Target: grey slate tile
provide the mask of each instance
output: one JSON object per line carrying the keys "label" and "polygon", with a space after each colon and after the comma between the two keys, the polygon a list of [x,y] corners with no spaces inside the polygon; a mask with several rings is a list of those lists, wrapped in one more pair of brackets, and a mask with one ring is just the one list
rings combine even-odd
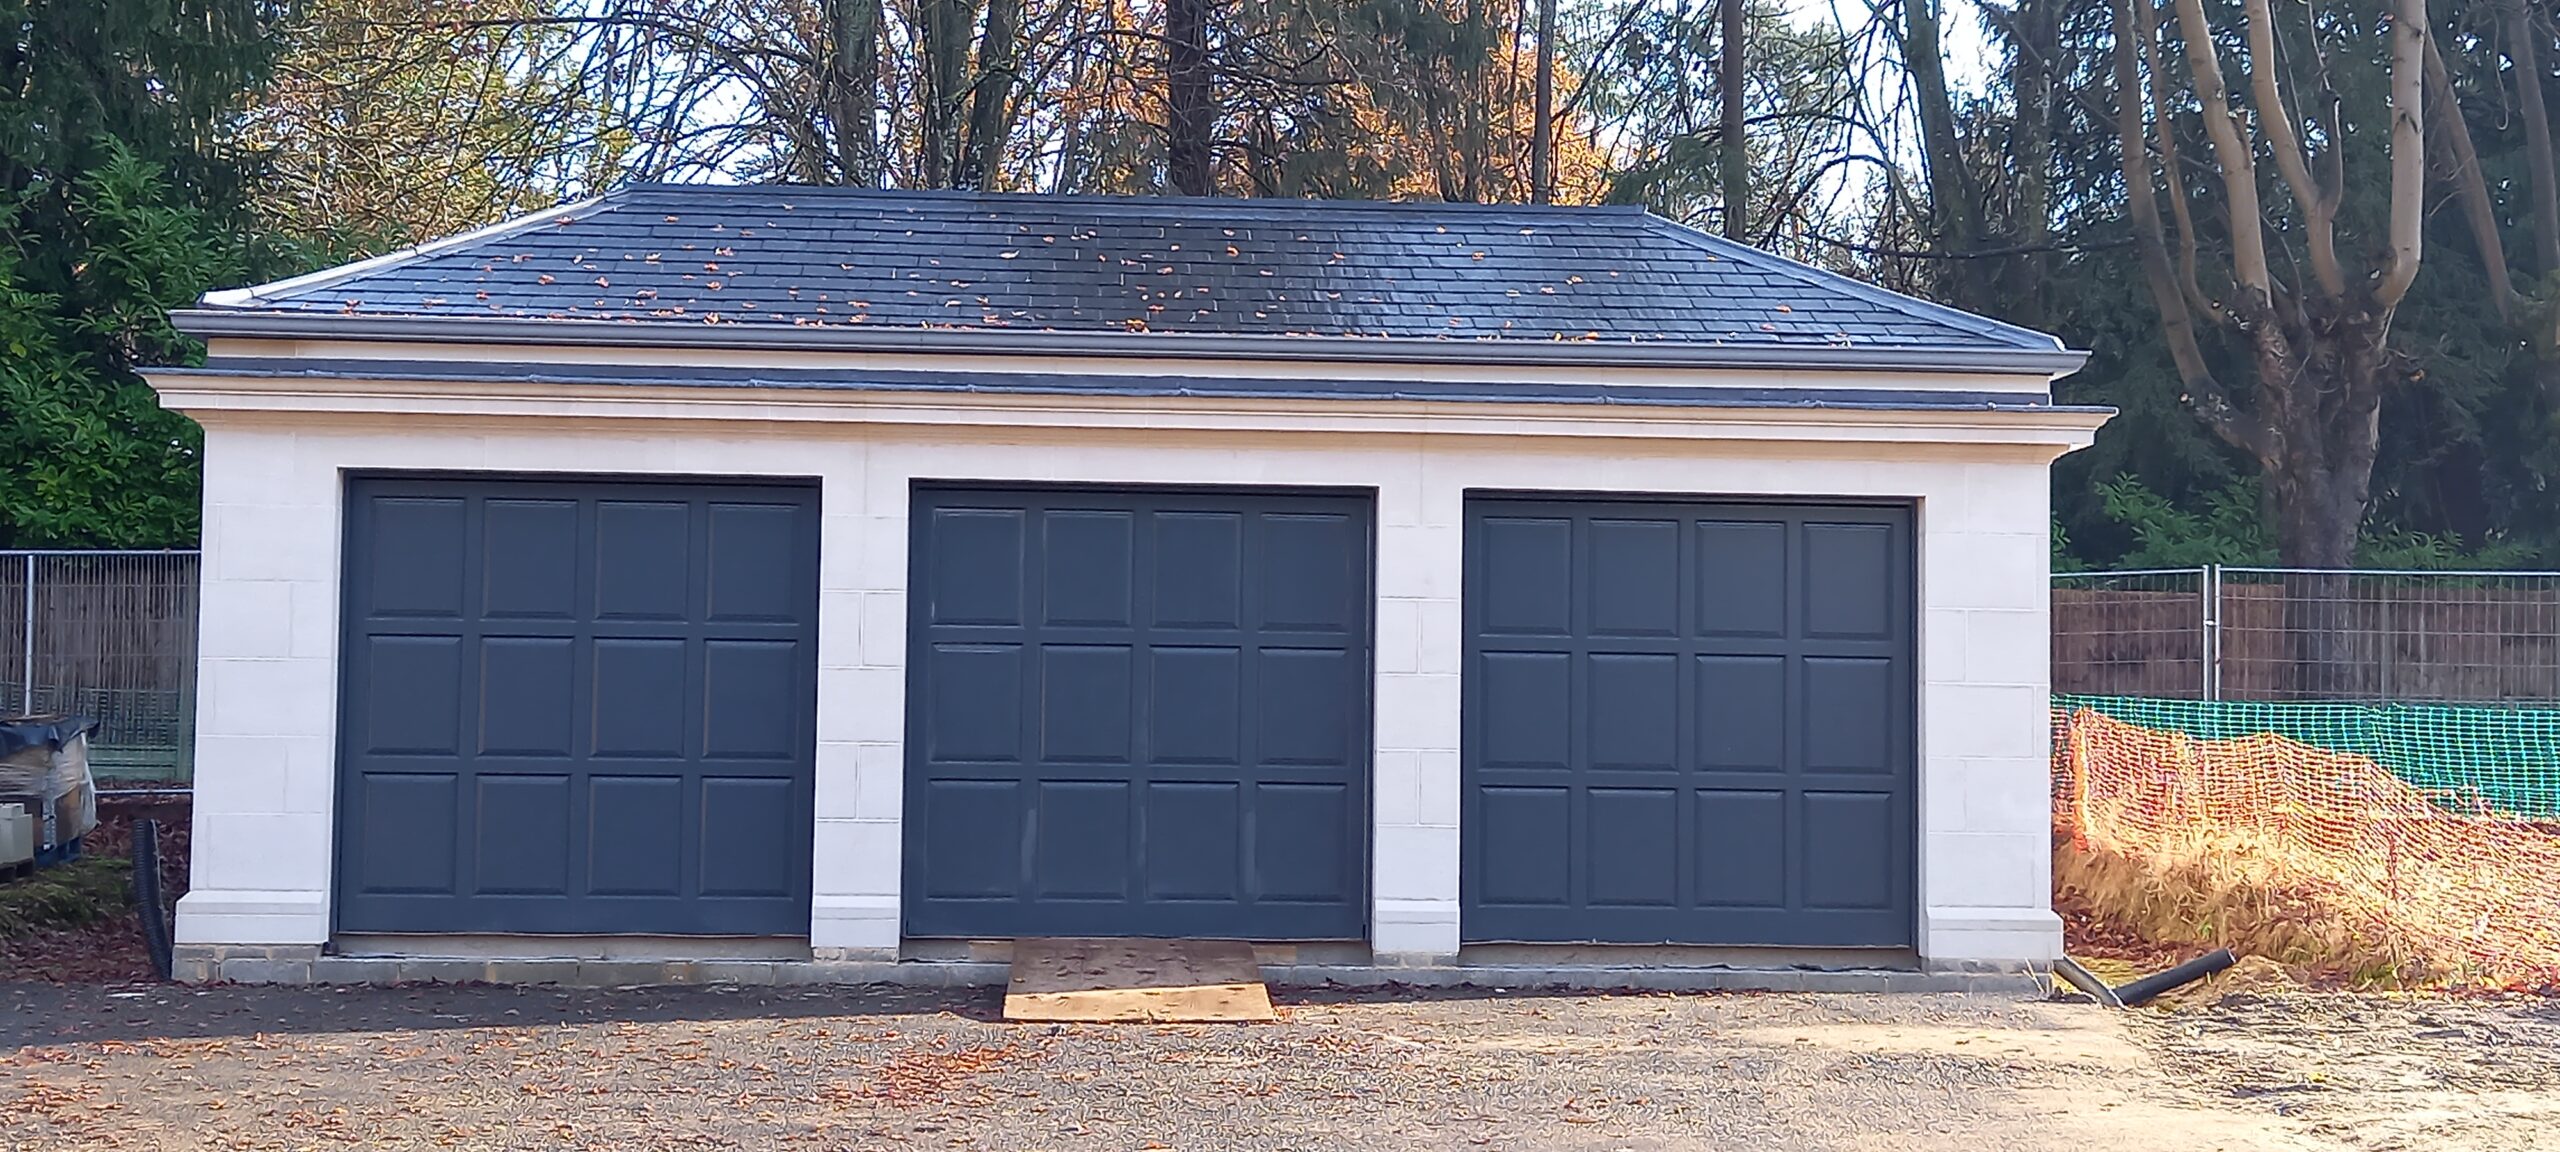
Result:
{"label": "grey slate tile", "polygon": [[510,229],[216,307],[238,311],[367,316],[567,317],[792,326],[937,327],[1186,332],[1233,335],[1358,334],[1395,338],[1631,341],[2050,351],[2050,339],[1888,293],[1624,208],[1062,197],[886,192],[782,186],[634,185],[588,206],[533,215]]}

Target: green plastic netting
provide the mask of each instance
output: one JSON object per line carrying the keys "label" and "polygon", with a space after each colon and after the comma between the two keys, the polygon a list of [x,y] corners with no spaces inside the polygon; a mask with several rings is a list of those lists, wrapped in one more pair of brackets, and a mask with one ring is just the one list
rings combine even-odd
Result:
{"label": "green plastic netting", "polygon": [[2560,709],[2409,703],[2213,701],[2057,694],[2052,703],[2060,711],[2088,708],[2127,723],[2209,739],[2227,739],[2272,732],[2308,745],[2369,758],[2417,787],[2442,794],[2457,806],[2468,800],[2489,809],[2532,818],[2560,818]]}

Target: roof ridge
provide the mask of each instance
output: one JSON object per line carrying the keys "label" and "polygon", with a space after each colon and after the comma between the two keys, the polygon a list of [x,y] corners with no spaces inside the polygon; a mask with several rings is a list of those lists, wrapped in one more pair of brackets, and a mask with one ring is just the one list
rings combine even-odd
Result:
{"label": "roof ridge", "polygon": [[1644,216],[1660,232],[1702,251],[1762,267],[1813,286],[1889,307],[1910,316],[1999,339],[2015,347],[2058,351],[2068,349],[2059,337],[1885,288],[1773,252],[1725,238],[1647,211]]}
{"label": "roof ridge", "polygon": [[910,204],[921,202],[1027,204],[1053,204],[1121,209],[1169,206],[1293,212],[1384,211],[1442,211],[1464,214],[1522,214],[1619,217],[1651,215],[1642,205],[1570,205],[1505,202],[1485,203],[1427,200],[1349,199],[1270,196],[1214,197],[1105,193],[1055,193],[953,189],[895,189],[787,183],[722,184],[660,181],[618,184],[600,198],[609,202],[631,195],[665,193],[689,196],[741,191],[809,195],[843,199],[871,199]]}

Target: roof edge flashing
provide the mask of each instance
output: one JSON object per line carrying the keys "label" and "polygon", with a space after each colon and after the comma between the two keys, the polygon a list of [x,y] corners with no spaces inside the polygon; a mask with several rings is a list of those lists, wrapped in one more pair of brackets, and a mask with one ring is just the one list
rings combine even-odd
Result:
{"label": "roof edge flashing", "polygon": [[1844,292],[1922,318],[2024,346],[2048,347],[2061,352],[2070,350],[2058,336],[1904,293],[1836,272],[1773,251],[1741,244],[1666,217],[1646,212],[1645,217],[1673,239],[1727,259],[1768,261],[1773,270],[1820,288]]}
{"label": "roof edge flashing", "polygon": [[1189,359],[1260,359],[1387,363],[1452,360],[1489,364],[1559,364],[1671,368],[1744,368],[1859,371],[1913,371],[2062,376],[2081,368],[2089,353],[2061,347],[1968,348],[1826,345],[1736,345],[1670,341],[1541,341],[1480,338],[1419,339],[1391,337],[1242,335],[998,329],[868,328],[450,316],[400,317],[293,314],[245,310],[237,306],[176,310],[171,319],[180,332],[202,339],[216,338],[637,347],[677,345],[705,349],[1044,355]]}
{"label": "roof edge flashing", "polygon": [[564,222],[588,216],[606,205],[607,197],[600,195],[505,219],[485,226],[348,263],[297,276],[245,287],[206,291],[200,301],[209,308],[255,308],[268,299],[318,288],[544,225]]}

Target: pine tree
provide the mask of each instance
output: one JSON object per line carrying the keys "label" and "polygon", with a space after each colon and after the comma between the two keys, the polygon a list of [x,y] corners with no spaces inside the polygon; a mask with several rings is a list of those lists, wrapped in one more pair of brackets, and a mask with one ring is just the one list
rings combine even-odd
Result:
{"label": "pine tree", "polygon": [[191,349],[167,324],[166,311],[247,267],[248,195],[255,167],[223,144],[223,131],[244,93],[260,81],[271,55],[267,31],[278,11],[261,0],[0,0],[0,18],[14,34],[0,52],[0,162],[0,546],[175,546],[193,543],[198,516],[197,428],[161,408],[134,368],[183,359]]}

